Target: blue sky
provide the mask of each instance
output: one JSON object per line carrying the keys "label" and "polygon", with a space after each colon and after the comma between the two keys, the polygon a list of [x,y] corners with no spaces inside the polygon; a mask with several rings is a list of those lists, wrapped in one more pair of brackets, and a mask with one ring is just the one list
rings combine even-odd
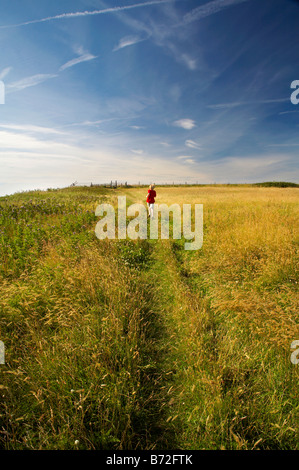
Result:
{"label": "blue sky", "polygon": [[299,79],[299,2],[292,0],[157,0],[150,1],[118,0],[51,0],[0,0],[0,78],[5,88],[5,103],[0,105],[0,195],[31,189],[67,186],[76,181],[80,183],[103,183],[115,180],[131,183],[171,182],[208,183],[239,183],[280,180],[298,182],[299,108],[291,102],[291,82]]}

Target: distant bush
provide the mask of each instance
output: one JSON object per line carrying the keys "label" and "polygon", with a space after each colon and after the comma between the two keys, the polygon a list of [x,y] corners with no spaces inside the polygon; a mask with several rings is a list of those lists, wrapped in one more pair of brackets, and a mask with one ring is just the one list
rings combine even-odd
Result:
{"label": "distant bush", "polygon": [[299,184],[290,182],[276,182],[272,181],[274,182],[269,182],[257,183],[253,184],[256,186],[263,187],[299,187]]}

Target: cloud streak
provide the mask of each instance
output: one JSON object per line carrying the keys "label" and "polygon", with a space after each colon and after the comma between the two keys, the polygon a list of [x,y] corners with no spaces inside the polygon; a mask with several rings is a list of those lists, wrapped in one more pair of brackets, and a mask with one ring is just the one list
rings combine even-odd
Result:
{"label": "cloud streak", "polygon": [[1,71],[0,76],[0,80],[4,79],[9,73],[12,69],[12,67],[7,67]]}
{"label": "cloud streak", "polygon": [[273,99],[261,100],[243,101],[231,102],[227,103],[223,103],[207,105],[208,108],[213,109],[227,109],[241,106],[245,105],[260,104],[270,104],[275,103],[290,102],[289,98],[283,98],[279,99]]}
{"label": "cloud streak", "polygon": [[[50,79],[58,77],[59,73],[80,63],[92,60],[99,57],[86,52],[83,53],[82,48],[78,51],[81,55],[67,62],[60,67],[58,73],[52,74],[36,74],[11,83],[7,85],[7,93],[12,92],[19,91],[24,89],[38,85]],[[11,68],[8,68],[3,70],[0,76],[5,76],[9,72]]]}
{"label": "cloud streak", "polygon": [[120,40],[117,46],[115,46],[113,50],[114,52],[124,48],[130,46],[134,45],[145,40],[147,38],[141,38],[137,36],[126,36]]}
{"label": "cloud streak", "polygon": [[67,62],[61,66],[59,70],[62,71],[64,70],[72,67],[83,62],[89,61],[94,59],[98,57],[97,56],[87,53],[85,54],[83,54],[78,57]]}
{"label": "cloud streak", "polygon": [[201,146],[197,143],[192,140],[186,140],[185,143],[186,146],[193,149],[197,149],[197,150],[201,149]]}
{"label": "cloud streak", "polygon": [[24,79],[19,80],[7,85],[7,92],[13,91],[17,91],[22,90],[26,88],[35,86],[49,79],[54,78],[58,76],[57,74],[38,74],[31,76],[23,78]]}
{"label": "cloud streak", "polygon": [[143,155],[144,151],[141,149],[131,149],[131,153],[132,152],[137,155]]}
{"label": "cloud streak", "polygon": [[182,22],[184,24],[188,24],[194,21],[200,20],[204,18],[212,15],[217,13],[230,6],[233,6],[242,3],[244,3],[251,0],[215,0],[194,9],[185,15]]}
{"label": "cloud streak", "polygon": [[184,164],[185,163],[194,164],[195,162],[195,161],[191,156],[187,156],[184,155],[176,157],[178,161],[179,160],[182,160]]}
{"label": "cloud streak", "polygon": [[77,12],[65,13],[58,15],[46,17],[44,18],[11,25],[4,25],[0,26],[0,29],[16,27],[25,26],[33,24],[58,20],[65,19],[76,18],[90,16],[105,14],[122,12],[122,11],[145,7],[154,5],[158,5],[166,3],[170,3],[176,1],[181,1],[179,0],[152,0],[147,2],[115,7],[98,10]]}
{"label": "cloud streak", "polygon": [[49,128],[40,126],[30,125],[7,124],[6,124],[0,123],[0,128],[6,129],[10,130],[23,131],[31,133],[46,134],[64,134],[64,132],[58,130],[53,128]]}

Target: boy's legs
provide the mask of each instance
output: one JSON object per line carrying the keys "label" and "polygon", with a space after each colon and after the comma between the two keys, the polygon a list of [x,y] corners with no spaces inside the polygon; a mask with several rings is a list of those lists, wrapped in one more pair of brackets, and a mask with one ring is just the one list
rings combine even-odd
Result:
{"label": "boy's legs", "polygon": [[154,216],[154,204],[152,203],[150,204],[149,205],[149,213],[151,218],[155,217]]}

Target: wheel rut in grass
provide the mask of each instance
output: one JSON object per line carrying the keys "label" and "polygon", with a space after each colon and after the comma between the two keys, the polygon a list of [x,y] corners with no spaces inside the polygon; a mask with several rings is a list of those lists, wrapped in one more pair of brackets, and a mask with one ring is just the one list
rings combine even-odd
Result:
{"label": "wheel rut in grass", "polygon": [[171,241],[164,240],[152,243],[152,251],[149,267],[142,272],[146,300],[142,305],[144,330],[144,338],[142,352],[144,363],[141,377],[140,400],[143,404],[142,412],[137,412],[132,419],[132,426],[137,437],[143,436],[143,448],[184,448],[185,444],[181,442],[180,437],[185,427],[189,415],[185,409],[188,402],[188,397],[192,392],[192,384],[186,389],[185,384],[194,355],[197,356],[195,337],[199,335],[198,322],[201,307],[198,296],[191,292],[181,274],[181,268],[174,254]]}
{"label": "wheel rut in grass", "polygon": [[136,268],[139,275],[137,296],[139,296],[138,355],[138,367],[136,372],[138,383],[138,387],[135,399],[136,407],[131,411],[130,420],[131,434],[132,434],[130,447],[137,449],[170,449],[179,447],[176,430],[172,422],[170,411],[171,404],[174,400],[173,396],[174,386],[175,365],[169,357],[169,350],[173,340],[170,336],[169,327],[165,313],[165,296],[162,291],[160,280],[161,275],[159,253],[156,243],[152,244],[146,242],[134,244],[134,243],[123,242],[120,252],[120,260],[131,267],[136,274]]}

